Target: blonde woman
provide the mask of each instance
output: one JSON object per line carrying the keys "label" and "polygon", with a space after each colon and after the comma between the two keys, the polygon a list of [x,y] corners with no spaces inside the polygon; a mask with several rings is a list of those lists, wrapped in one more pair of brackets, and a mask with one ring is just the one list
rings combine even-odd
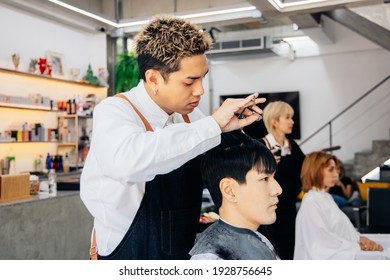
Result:
{"label": "blonde woman", "polygon": [[303,186],[304,195],[296,220],[296,237],[294,259],[355,259],[364,258],[360,251],[384,251],[381,245],[361,235],[357,232],[348,218],[339,208],[328,191],[337,181],[339,176],[338,169],[336,165],[337,160],[335,156],[324,152],[314,152],[307,155],[303,163],[301,175]]}
{"label": "blonde woman", "polygon": [[279,198],[278,210],[276,210],[277,218],[276,222],[272,225],[268,226],[264,226],[259,230],[272,241],[277,249],[281,259],[293,259],[295,234],[296,203],[297,197],[301,190],[300,171],[305,156],[297,143],[293,140],[286,137],[292,133],[294,122],[293,118],[294,110],[287,102],[277,101],[268,104],[263,111],[263,118],[268,134],[260,140],[273,152],[278,163],[277,172],[276,170],[275,178],[281,186],[283,191]]}

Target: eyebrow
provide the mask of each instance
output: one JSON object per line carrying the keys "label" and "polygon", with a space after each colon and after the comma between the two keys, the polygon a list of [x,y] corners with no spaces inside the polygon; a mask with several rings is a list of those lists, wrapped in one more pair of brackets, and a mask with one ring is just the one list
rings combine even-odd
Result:
{"label": "eyebrow", "polygon": [[[189,76],[184,79],[187,79],[196,80],[202,77]],[[202,76],[204,77],[208,74],[209,70],[207,70],[205,74]]]}

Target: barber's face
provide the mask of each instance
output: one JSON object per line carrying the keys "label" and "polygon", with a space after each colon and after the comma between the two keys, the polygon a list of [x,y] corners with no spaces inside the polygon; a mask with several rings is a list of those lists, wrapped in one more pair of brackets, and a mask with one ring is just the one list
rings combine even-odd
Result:
{"label": "barber's face", "polygon": [[163,110],[169,114],[176,112],[182,114],[187,114],[192,112],[199,104],[201,97],[204,93],[204,89],[202,83],[203,79],[208,71],[208,66],[205,54],[182,58],[180,65],[180,70],[170,74],[168,80],[162,83],[159,83],[158,92],[158,103]]}

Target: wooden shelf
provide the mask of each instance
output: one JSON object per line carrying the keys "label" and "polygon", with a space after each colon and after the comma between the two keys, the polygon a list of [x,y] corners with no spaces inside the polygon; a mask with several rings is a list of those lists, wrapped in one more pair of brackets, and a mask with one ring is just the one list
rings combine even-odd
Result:
{"label": "wooden shelf", "polygon": [[48,144],[58,144],[58,142],[56,141],[0,141],[0,144],[21,144],[25,143],[23,144],[30,143],[28,144],[34,143],[38,143],[43,144],[41,143]]}
{"label": "wooden shelf", "polygon": [[[87,119],[92,118],[92,115],[85,116],[85,115],[68,114],[59,114],[58,117],[61,118],[77,118],[75,117],[82,119]],[[60,112],[59,110],[58,112]]]}
{"label": "wooden shelf", "polygon": [[73,142],[58,142],[56,143],[60,146],[77,146],[77,143]]}
{"label": "wooden shelf", "polygon": [[25,104],[20,104],[6,103],[0,102],[0,107],[3,108],[20,109],[27,110],[44,111],[49,112],[53,112],[57,113],[60,111],[56,110],[52,110],[51,108],[42,106]]}
{"label": "wooden shelf", "polygon": [[80,82],[56,78],[49,76],[42,75],[23,72],[12,70],[10,69],[0,68],[0,72],[17,75],[32,78],[44,80],[50,80],[52,81],[65,83],[72,84],[80,86],[90,87],[97,88],[108,88],[104,86],[98,86]]}

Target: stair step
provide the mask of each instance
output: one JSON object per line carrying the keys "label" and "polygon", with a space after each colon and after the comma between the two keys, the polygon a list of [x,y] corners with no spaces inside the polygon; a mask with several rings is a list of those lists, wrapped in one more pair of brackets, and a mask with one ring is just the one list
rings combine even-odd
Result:
{"label": "stair step", "polygon": [[389,154],[390,152],[390,140],[374,140],[372,143],[372,149],[373,153],[380,154]]}
{"label": "stair step", "polygon": [[390,158],[390,140],[372,140],[372,151],[364,151],[355,153],[353,170],[352,173],[354,178],[359,178],[363,176]]}

